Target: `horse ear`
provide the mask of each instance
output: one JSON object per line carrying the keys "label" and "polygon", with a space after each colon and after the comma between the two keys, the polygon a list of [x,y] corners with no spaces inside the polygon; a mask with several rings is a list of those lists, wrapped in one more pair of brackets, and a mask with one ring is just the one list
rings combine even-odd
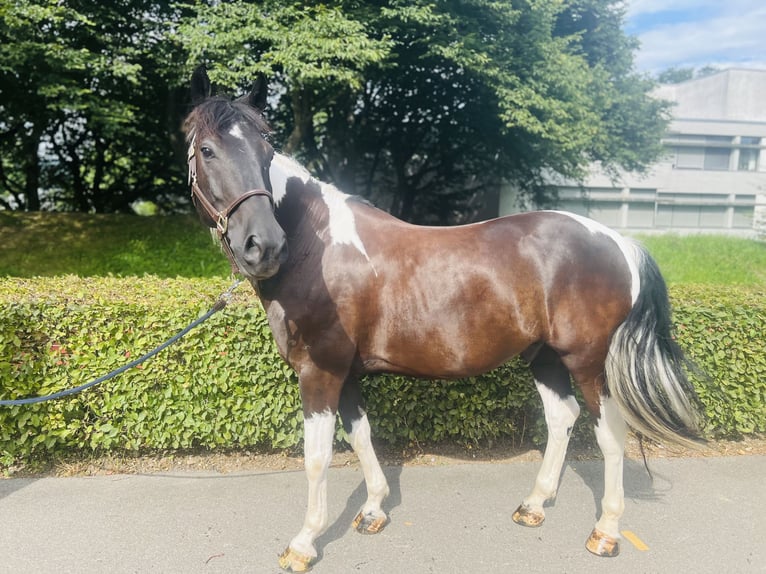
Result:
{"label": "horse ear", "polygon": [[267,101],[268,88],[266,79],[263,74],[259,74],[255,81],[247,98],[248,103],[260,111],[264,111]]}
{"label": "horse ear", "polygon": [[191,80],[191,96],[192,102],[195,106],[211,96],[211,84],[204,65],[200,65],[193,72]]}

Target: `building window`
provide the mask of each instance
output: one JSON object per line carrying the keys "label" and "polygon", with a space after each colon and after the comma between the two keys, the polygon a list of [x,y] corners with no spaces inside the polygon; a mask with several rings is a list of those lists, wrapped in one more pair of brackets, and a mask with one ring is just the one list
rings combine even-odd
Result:
{"label": "building window", "polygon": [[654,203],[629,203],[628,208],[628,217],[627,226],[630,228],[651,228],[655,226],[655,207]]}
{"label": "building window", "polygon": [[730,162],[732,138],[727,136],[712,136],[677,134],[665,140],[670,144],[674,144],[675,154],[675,168],[682,169],[696,169],[722,171],[730,170]]}
{"label": "building window", "polygon": [[682,228],[723,228],[727,226],[727,204],[728,196],[720,194],[690,194],[664,193],[658,196],[657,214],[655,223],[657,227]]}
{"label": "building window", "polygon": [[742,136],[740,144],[744,146],[739,149],[739,154],[738,171],[757,171],[758,169],[760,147],[743,147],[746,146],[760,146],[760,138],[756,137],[746,137]]}
{"label": "building window", "polygon": [[621,204],[617,202],[607,201],[590,201],[587,216],[601,223],[610,227],[617,228],[622,227]]}
{"label": "building window", "polygon": [[705,170],[729,170],[731,152],[729,149],[715,148],[705,148],[704,167]]}
{"label": "building window", "polygon": [[699,147],[680,147],[676,149],[676,156],[675,167],[681,169],[703,169],[705,161],[705,148]]}

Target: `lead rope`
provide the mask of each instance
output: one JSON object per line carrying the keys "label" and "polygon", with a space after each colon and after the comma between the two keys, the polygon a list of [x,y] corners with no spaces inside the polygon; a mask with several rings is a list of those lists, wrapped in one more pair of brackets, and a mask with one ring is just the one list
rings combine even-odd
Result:
{"label": "lead rope", "polygon": [[12,406],[33,404],[56,399],[75,394],[113,378],[153,357],[180,339],[192,330],[204,322],[217,312],[225,308],[232,298],[234,291],[243,280],[238,278],[225,292],[221,294],[215,303],[205,314],[194,321],[175,335],[151,351],[109,373],[82,385],[47,395],[10,400],[0,400],[0,406]]}

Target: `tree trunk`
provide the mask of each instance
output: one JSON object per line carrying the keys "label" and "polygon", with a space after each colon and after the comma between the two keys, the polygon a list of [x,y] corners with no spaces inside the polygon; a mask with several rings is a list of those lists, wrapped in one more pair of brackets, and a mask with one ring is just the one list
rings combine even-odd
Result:
{"label": "tree trunk", "polygon": [[38,151],[41,135],[37,129],[33,129],[32,133],[29,138],[25,138],[24,145],[24,159],[25,163],[24,170],[25,175],[24,194],[25,202],[24,209],[27,211],[40,211],[41,204],[39,192],[41,169]]}
{"label": "tree trunk", "polygon": [[105,160],[106,145],[105,141],[100,137],[94,134],[95,142],[94,172],[92,185],[90,194],[94,208],[97,213],[102,213],[107,211],[106,206],[107,202],[111,202],[111,210],[114,210],[115,199],[112,197],[104,197],[102,187],[104,175],[106,158]]}
{"label": "tree trunk", "polygon": [[406,160],[399,155],[394,155],[395,187],[395,198],[392,204],[391,214],[405,221],[411,221],[414,205],[414,195],[410,187],[406,173]]}
{"label": "tree trunk", "polygon": [[77,212],[88,213],[91,206],[87,196],[87,188],[82,176],[82,163],[74,145],[69,145],[68,149],[71,159],[68,164],[68,167],[72,178],[71,182],[73,195],[73,199],[72,204]]}
{"label": "tree trunk", "polygon": [[316,141],[314,126],[314,104],[310,91],[297,87],[291,91],[291,105],[293,114],[294,126],[283,149],[286,154],[295,154],[299,149],[303,149],[307,160],[305,165],[310,171],[321,167],[321,160]]}

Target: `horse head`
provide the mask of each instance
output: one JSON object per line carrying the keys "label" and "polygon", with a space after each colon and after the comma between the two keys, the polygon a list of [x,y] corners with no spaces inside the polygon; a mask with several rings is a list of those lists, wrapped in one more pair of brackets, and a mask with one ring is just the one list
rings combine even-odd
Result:
{"label": "horse head", "polygon": [[266,139],[269,129],[261,114],[265,103],[266,87],[262,77],[257,80],[250,93],[236,100],[211,96],[210,82],[204,68],[197,68],[192,78],[192,101],[196,105],[183,124],[188,144],[189,173],[193,202],[203,222],[216,230],[223,246],[235,268],[251,279],[261,280],[274,276],[287,258],[286,236],[275,217],[269,169],[274,153],[273,149]]}

